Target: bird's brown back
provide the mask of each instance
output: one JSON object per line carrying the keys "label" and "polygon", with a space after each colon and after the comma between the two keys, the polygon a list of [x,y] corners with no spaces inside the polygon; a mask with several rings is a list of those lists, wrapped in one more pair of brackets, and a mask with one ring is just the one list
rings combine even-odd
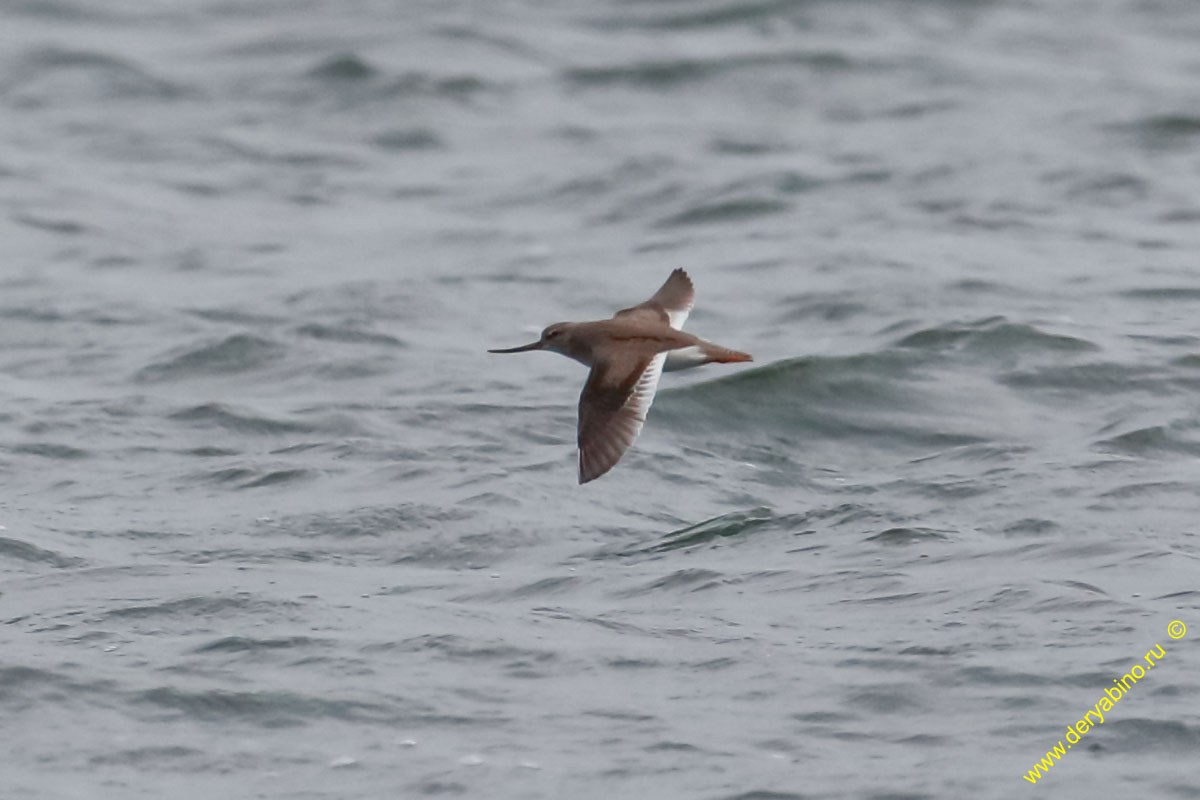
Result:
{"label": "bird's brown back", "polygon": [[697,345],[702,341],[698,337],[672,328],[664,322],[656,323],[641,319],[615,318],[578,324],[575,335],[585,337],[591,344],[592,355],[595,360],[607,360],[615,358],[618,354],[625,359],[635,355],[638,359],[648,358],[660,352]]}

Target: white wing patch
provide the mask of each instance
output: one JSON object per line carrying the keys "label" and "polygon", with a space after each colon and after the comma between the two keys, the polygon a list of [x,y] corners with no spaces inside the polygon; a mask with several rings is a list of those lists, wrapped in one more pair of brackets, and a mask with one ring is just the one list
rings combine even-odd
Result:
{"label": "white wing patch", "polygon": [[668,352],[661,352],[654,356],[642,374],[634,388],[626,405],[638,421],[638,432],[646,419],[650,407],[656,394],[657,387],[667,359]]}

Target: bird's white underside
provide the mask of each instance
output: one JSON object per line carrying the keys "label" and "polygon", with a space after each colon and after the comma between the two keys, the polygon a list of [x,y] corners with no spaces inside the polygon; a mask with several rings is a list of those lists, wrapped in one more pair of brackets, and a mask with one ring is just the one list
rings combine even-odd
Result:
{"label": "bird's white underside", "polygon": [[676,371],[696,367],[706,363],[706,356],[700,347],[694,345],[673,350],[667,351],[665,360],[664,371]]}

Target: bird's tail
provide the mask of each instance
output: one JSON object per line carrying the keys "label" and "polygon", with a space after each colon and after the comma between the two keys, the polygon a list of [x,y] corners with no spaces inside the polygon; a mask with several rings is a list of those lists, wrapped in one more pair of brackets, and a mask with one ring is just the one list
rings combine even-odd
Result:
{"label": "bird's tail", "polygon": [[703,351],[708,363],[723,363],[746,362],[754,361],[750,354],[706,343]]}
{"label": "bird's tail", "polygon": [[710,363],[744,362],[753,360],[749,354],[732,350],[707,342],[702,341],[698,344],[669,351],[664,367],[664,371],[675,371],[693,368]]}

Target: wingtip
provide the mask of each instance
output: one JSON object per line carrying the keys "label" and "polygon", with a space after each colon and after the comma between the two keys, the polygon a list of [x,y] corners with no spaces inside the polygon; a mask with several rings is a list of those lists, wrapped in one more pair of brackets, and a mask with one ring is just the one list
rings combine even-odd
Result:
{"label": "wingtip", "polygon": [[588,483],[606,474],[615,464],[609,466],[603,469],[597,469],[598,466],[594,459],[585,459],[584,453],[581,449],[578,454],[578,484],[581,485]]}
{"label": "wingtip", "polygon": [[603,461],[597,462],[594,457],[585,459],[582,449],[579,453],[578,470],[578,482],[580,486],[595,480],[603,476],[612,470],[620,459],[620,456],[610,464],[604,465]]}

